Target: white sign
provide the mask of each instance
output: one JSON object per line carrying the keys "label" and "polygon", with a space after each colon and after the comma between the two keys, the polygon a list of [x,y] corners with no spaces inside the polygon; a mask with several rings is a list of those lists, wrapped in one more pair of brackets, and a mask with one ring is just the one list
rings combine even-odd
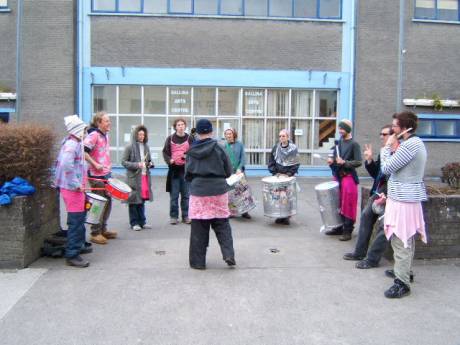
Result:
{"label": "white sign", "polygon": [[303,129],[295,129],[294,134],[296,136],[303,136]]}
{"label": "white sign", "polygon": [[131,134],[129,133],[125,133],[124,136],[124,142],[129,143],[131,138]]}

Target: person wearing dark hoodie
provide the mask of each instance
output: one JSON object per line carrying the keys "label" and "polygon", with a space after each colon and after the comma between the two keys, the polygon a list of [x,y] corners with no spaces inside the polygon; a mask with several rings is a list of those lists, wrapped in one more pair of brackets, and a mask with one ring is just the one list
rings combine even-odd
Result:
{"label": "person wearing dark hoodie", "polygon": [[150,169],[154,167],[151,160],[150,149],[148,145],[148,132],[146,126],[138,125],[133,132],[132,141],[130,145],[126,146],[122,160],[122,164],[127,170],[127,184],[131,187],[132,191],[129,196],[128,202],[129,206],[129,218],[131,229],[138,231],[151,228],[146,222],[145,211],[145,201],[153,201],[153,196],[151,186],[151,182]]}
{"label": "person wearing dark hoodie", "polygon": [[195,269],[206,269],[206,254],[209,241],[209,232],[211,226],[214,231],[222,251],[223,259],[230,267],[236,265],[231,227],[229,221],[230,213],[228,207],[228,187],[226,180],[232,173],[232,166],[229,158],[224,149],[216,140],[212,139],[213,131],[211,122],[206,119],[200,119],[196,125],[196,129],[199,139],[194,141],[186,156],[185,175],[186,180],[190,182],[190,192],[189,215],[191,219],[191,229],[189,253],[189,262],[191,267]]}

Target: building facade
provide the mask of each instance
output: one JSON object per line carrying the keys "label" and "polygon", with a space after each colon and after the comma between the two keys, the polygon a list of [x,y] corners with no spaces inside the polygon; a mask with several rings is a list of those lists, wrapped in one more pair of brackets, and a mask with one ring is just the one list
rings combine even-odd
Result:
{"label": "building facade", "polygon": [[299,149],[303,175],[320,176],[330,174],[324,162],[313,157],[314,153],[327,154],[337,135],[336,127],[341,118],[354,121],[354,135],[357,142],[378,144],[379,128],[390,121],[394,111],[412,109],[422,118],[419,133],[426,142],[429,153],[427,175],[439,175],[439,168],[447,162],[458,160],[454,153],[458,151],[460,138],[460,110],[453,101],[460,100],[459,63],[460,41],[459,0],[362,1],[354,0],[138,0],[24,1],[0,0],[0,85],[15,92],[17,99],[9,109],[13,118],[51,123],[61,129],[62,116],[76,112],[87,122],[95,111],[106,110],[112,118],[111,149],[113,161],[119,162],[124,146],[129,142],[132,128],[142,122],[150,131],[152,155],[157,166],[164,165],[160,151],[175,119],[185,117],[189,130],[202,116],[211,119],[218,139],[228,127],[236,128],[247,152],[247,163],[250,173],[265,170],[269,152],[277,140],[279,129],[287,128]]}

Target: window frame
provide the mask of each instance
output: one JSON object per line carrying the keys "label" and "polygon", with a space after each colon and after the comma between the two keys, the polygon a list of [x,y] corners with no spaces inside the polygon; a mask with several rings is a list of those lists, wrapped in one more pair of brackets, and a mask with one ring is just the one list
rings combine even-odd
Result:
{"label": "window frame", "polygon": [[[423,122],[427,122],[431,123],[433,129],[431,134],[427,135],[421,134],[417,134],[422,140],[427,141],[433,140],[440,141],[460,141],[460,115],[452,114],[417,114],[419,121]],[[444,121],[455,121],[455,135],[444,135],[438,134],[438,124]]]}
{"label": "window frame", "polygon": [[96,0],[91,0],[91,12],[97,14],[133,14],[159,16],[191,16],[214,17],[254,18],[280,19],[291,20],[342,20],[343,8],[343,0],[337,0],[339,3],[339,15],[330,17],[321,17],[321,2],[325,0],[314,0],[316,3],[316,16],[296,16],[296,8],[297,0],[283,0],[286,1],[291,1],[291,12],[289,16],[284,16],[270,15],[270,9],[274,0],[265,0],[267,3],[267,11],[265,15],[246,15],[246,0],[238,0],[242,9],[241,14],[224,13],[222,9],[222,0],[212,0],[216,2],[217,13],[206,14],[202,13],[198,14],[195,11],[195,0],[190,0],[190,11],[180,12],[172,11],[171,5],[173,0],[167,0],[167,13],[157,13],[145,12],[144,5],[145,0],[138,0],[140,3],[140,11],[120,11],[120,0],[112,0],[115,6],[115,10],[96,10],[94,5]]}
{"label": "window frame", "polygon": [[417,8],[416,4],[417,0],[414,0],[413,4],[414,4],[413,14],[413,18],[417,20],[437,21],[444,22],[459,22],[460,20],[460,0],[457,0],[457,18],[456,20],[452,20],[440,19],[439,16],[439,11],[438,4],[440,0],[433,0],[434,2],[434,13],[435,13],[434,17],[417,17],[416,14]]}
{"label": "window frame", "polygon": [[1,5],[0,3],[0,10],[9,10],[8,4],[8,0],[5,0],[5,5]]}

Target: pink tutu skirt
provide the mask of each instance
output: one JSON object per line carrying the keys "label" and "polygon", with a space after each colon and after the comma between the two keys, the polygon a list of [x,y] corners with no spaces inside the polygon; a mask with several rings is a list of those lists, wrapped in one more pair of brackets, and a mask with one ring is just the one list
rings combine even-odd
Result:
{"label": "pink tutu skirt", "polygon": [[228,192],[223,194],[214,196],[198,196],[190,195],[189,204],[189,218],[194,219],[206,219],[223,218],[227,218],[231,215],[228,206]]}
{"label": "pink tutu skirt", "polygon": [[394,233],[404,244],[404,248],[408,248],[407,241],[418,232],[421,236],[422,242],[427,243],[424,218],[421,202],[401,202],[388,198],[386,202],[386,206],[384,220],[384,228],[386,236],[389,240]]}

